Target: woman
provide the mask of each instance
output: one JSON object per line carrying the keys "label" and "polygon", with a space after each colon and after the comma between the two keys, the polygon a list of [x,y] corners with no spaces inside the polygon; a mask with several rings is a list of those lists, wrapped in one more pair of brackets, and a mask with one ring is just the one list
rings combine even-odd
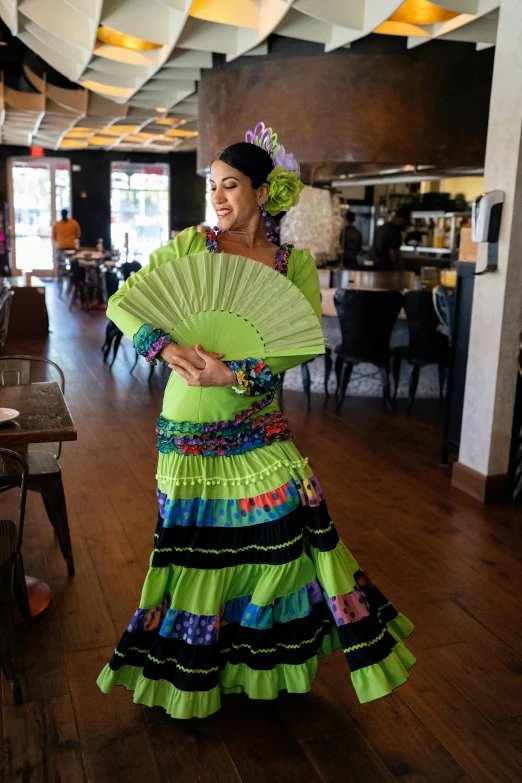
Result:
{"label": "woman", "polygon": [[343,647],[361,703],[383,696],[405,681],[414,659],[400,640],[414,628],[371,583],[335,533],[318,481],[293,444],[275,395],[280,373],[312,357],[302,357],[223,362],[222,355],[205,351],[203,346],[181,347],[162,332],[119,307],[129,290],[151,271],[178,258],[205,252],[241,255],[283,273],[303,293],[321,319],[320,294],[316,266],[309,251],[274,245],[277,233],[267,215],[276,215],[296,204],[302,186],[294,157],[285,153],[271,130],[257,127],[244,142],[227,147],[217,155],[211,166],[210,185],[219,227],[206,236],[187,228],[173,242],[152,254],[149,265],[130,278],[110,300],[108,315],[149,361],[166,360],[172,370],[158,424],[158,488],[159,516],[153,553],[140,604],[112,658],[97,681],[106,694],[118,683],[134,691],[134,702],[161,707],[177,718],[204,717],[220,709],[220,693],[244,692],[251,698],[274,699],[282,688],[297,694],[309,691],[315,676],[318,657]]}

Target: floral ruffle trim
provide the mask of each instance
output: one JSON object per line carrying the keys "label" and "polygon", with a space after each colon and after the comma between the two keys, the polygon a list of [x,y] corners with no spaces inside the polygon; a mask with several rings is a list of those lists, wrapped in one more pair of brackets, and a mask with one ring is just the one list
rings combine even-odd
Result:
{"label": "floral ruffle trim", "polygon": [[237,394],[258,395],[280,388],[280,376],[273,376],[270,368],[266,365],[262,359],[248,358],[244,360],[227,361],[223,362],[235,373],[238,385],[232,387]]}
{"label": "floral ruffle trim", "polygon": [[235,425],[228,423],[219,430],[205,431],[206,425],[194,425],[186,422],[180,423],[173,422],[160,415],[156,430],[158,437],[157,448],[162,453],[176,452],[181,455],[224,456],[238,455],[275,442],[290,439],[291,435],[288,424],[281,411],[276,411],[271,414],[258,416],[241,422]]}
{"label": "floral ruffle trim", "polygon": [[159,361],[163,361],[159,355],[162,349],[168,344],[172,342],[172,338],[160,329],[155,329],[145,323],[133,337],[133,342],[136,352],[144,357],[149,363],[154,365]]}

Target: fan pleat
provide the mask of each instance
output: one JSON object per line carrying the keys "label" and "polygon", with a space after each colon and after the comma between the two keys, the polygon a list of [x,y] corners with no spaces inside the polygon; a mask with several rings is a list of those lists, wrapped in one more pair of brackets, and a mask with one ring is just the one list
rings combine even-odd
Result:
{"label": "fan pleat", "polygon": [[[235,255],[203,253],[170,261],[153,270],[136,282],[124,296],[120,306],[138,317],[145,323],[171,333],[185,344],[200,342],[210,350],[225,350],[221,347],[209,348],[210,344],[227,346],[227,351],[239,346],[249,354],[261,358],[269,358],[271,354],[286,355],[324,352],[324,343],[321,326],[309,302],[294,284],[276,271],[256,261]],[[226,315],[235,314],[238,318],[220,317],[219,311]],[[265,351],[260,355],[260,334]],[[243,358],[237,354],[231,358]],[[253,351],[247,351],[249,344]]]}

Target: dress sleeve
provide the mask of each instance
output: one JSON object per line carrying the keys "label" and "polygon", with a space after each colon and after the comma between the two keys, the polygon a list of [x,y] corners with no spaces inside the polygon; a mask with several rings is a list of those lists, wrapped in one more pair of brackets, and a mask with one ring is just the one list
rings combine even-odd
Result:
{"label": "dress sleeve", "polygon": [[[130,276],[117,292],[110,297],[107,310],[107,317],[128,337],[132,340],[137,334],[143,344],[144,356],[150,347],[160,339],[161,335],[155,333],[161,331],[156,329],[154,324],[144,324],[141,319],[128,312],[119,306],[128,291],[145,276],[163,264],[176,258],[180,258],[194,251],[194,247],[199,237],[203,238],[194,226],[184,230],[171,242],[155,251],[150,255],[149,264]],[[144,336],[150,330],[148,342],[152,339],[151,345],[145,345]]]}
{"label": "dress sleeve", "polygon": [[[320,289],[319,278],[314,258],[308,250],[298,251],[294,260],[294,267],[291,279],[294,284],[298,287],[310,303],[320,323],[322,320],[322,315]],[[307,356],[295,356],[275,357],[265,362],[270,368],[272,375],[277,375],[293,367],[311,360],[315,358],[316,354]]]}

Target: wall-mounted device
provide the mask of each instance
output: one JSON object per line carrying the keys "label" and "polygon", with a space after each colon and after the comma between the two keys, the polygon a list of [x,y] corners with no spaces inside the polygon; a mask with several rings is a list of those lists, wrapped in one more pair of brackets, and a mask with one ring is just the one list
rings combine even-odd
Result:
{"label": "wall-mounted device", "polygon": [[504,197],[504,191],[496,190],[478,196],[474,201],[472,208],[472,241],[479,243],[488,243],[487,263],[483,269],[477,269],[476,274],[482,274],[486,272],[496,270],[498,266],[498,243]]}

